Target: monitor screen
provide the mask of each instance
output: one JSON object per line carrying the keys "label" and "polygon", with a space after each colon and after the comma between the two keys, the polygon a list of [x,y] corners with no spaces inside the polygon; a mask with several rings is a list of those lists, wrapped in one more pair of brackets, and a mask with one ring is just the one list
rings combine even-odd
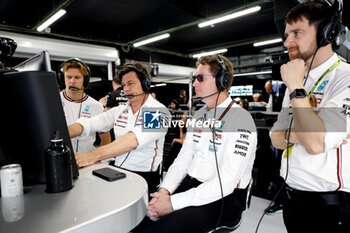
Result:
{"label": "monitor screen", "polygon": [[[15,163],[20,164],[22,168],[24,184],[30,184],[45,183],[45,167],[44,152],[51,144],[50,140],[54,131],[59,130],[64,140],[64,144],[72,150],[71,140],[70,139],[59,93],[55,73],[51,72],[37,71],[24,71],[22,72],[11,72],[3,74],[0,78],[0,101],[1,105],[6,112],[0,122],[0,130],[1,165]],[[78,172],[73,154],[72,156],[72,168],[74,177],[78,177]]]}
{"label": "monitor screen", "polygon": [[46,51],[42,51],[42,52],[30,58],[12,68],[18,71],[52,71],[51,66],[49,53]]}
{"label": "monitor screen", "polygon": [[242,85],[240,86],[231,86],[228,93],[229,95],[234,97],[237,96],[252,96],[253,94],[253,85]]}

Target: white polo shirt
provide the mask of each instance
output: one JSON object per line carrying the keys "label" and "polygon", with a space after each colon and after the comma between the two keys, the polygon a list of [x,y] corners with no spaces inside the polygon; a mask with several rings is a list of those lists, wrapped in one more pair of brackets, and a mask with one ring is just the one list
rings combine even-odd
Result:
{"label": "white polo shirt", "polygon": [[[68,97],[65,91],[61,91],[60,94],[64,112],[67,123],[68,126],[73,123],[81,117],[84,118],[90,118],[97,115],[101,114],[104,110],[103,105],[91,97],[87,95],[81,100],[74,101]],[[73,148],[74,152],[88,152],[96,148],[93,145],[96,139],[96,135],[94,133],[88,137],[84,138],[84,140],[80,140],[76,138],[72,138],[71,141]]]}
{"label": "white polo shirt", "polygon": [[79,138],[83,138],[96,132],[106,132],[113,128],[116,139],[121,136],[125,135],[129,132],[133,132],[136,136],[139,144],[138,147],[131,151],[127,158],[126,157],[128,153],[115,157],[115,165],[120,166],[129,170],[144,172],[156,171],[159,165],[162,160],[164,139],[166,132],[164,128],[157,130],[148,131],[143,128],[143,110],[155,109],[160,111],[161,115],[161,119],[169,119],[170,115],[169,112],[165,106],[156,100],[149,94],[147,99],[140,110],[133,115],[129,102],[125,105],[120,105],[110,109],[110,110],[90,119],[81,119],[76,122],[84,126],[84,130]]}
{"label": "white polo shirt", "polygon": [[[342,146],[342,142],[350,132],[350,65],[346,63],[342,62],[325,76],[317,86],[313,92],[316,98],[318,115],[323,122],[326,130],[326,134],[324,139],[325,149],[325,153],[314,155],[309,154],[301,144],[295,144],[289,157],[289,166],[288,170],[287,184],[293,188],[300,190],[311,191],[333,191],[340,190],[350,192],[350,141]],[[287,129],[292,115],[288,89],[287,88],[282,105],[283,108],[278,117],[278,119],[270,132]],[[319,66],[311,70],[305,88],[308,93],[324,72],[332,66],[338,59],[335,53],[332,57]],[[287,170],[287,157],[282,155],[281,176],[285,178]]]}
{"label": "white polo shirt", "polygon": [[[208,204],[220,199],[221,195],[220,186],[216,167],[215,154],[214,150],[216,150],[224,196],[231,194],[235,188],[246,188],[251,178],[256,149],[257,138],[255,125],[251,115],[237,104],[233,104],[222,119],[220,128],[216,128],[215,145],[212,140],[214,134],[206,128],[200,128],[188,129],[184,143],[181,150],[173,164],[169,169],[161,186],[166,189],[171,193],[173,193],[187,174],[192,177],[202,182],[197,188],[193,188],[188,191],[171,195],[171,201],[173,209],[176,210],[190,206],[198,206]],[[194,120],[205,119],[213,119],[215,109],[207,110],[206,105],[193,116]],[[231,103],[231,98],[229,97],[217,107],[216,120],[220,117],[224,111]]]}

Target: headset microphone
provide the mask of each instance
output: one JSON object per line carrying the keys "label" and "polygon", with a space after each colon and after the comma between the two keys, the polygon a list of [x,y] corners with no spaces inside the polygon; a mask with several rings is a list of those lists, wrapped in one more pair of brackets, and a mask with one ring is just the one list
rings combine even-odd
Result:
{"label": "headset microphone", "polygon": [[144,94],[146,93],[140,93],[142,94],[130,95],[125,95],[126,98],[129,99],[133,98],[137,96],[139,96]]}
{"label": "headset microphone", "polygon": [[69,86],[69,90],[74,91],[84,90],[84,88],[80,88]]}
{"label": "headset microphone", "polygon": [[203,100],[204,99],[208,97],[210,97],[218,93],[219,93],[219,91],[214,93],[213,93],[209,95],[203,97],[193,98],[192,99],[192,103]]}

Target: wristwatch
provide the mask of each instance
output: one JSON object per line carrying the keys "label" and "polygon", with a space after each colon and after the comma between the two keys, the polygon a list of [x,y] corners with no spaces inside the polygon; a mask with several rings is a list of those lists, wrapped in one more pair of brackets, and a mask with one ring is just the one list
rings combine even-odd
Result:
{"label": "wristwatch", "polygon": [[293,98],[305,98],[307,95],[306,91],[304,90],[306,89],[295,89],[289,96],[291,101]]}

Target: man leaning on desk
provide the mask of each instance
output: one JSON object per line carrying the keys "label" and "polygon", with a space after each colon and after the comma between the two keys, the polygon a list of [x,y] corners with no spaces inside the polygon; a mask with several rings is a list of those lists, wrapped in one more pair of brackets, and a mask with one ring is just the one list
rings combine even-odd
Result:
{"label": "man leaning on desk", "polygon": [[165,106],[153,98],[149,93],[151,79],[148,71],[141,63],[125,63],[117,78],[121,81],[123,89],[128,101],[126,105],[121,105],[90,119],[80,119],[75,123],[69,125],[69,132],[71,139],[78,136],[83,140],[86,136],[100,132],[106,132],[113,128],[116,139],[111,143],[86,153],[74,153],[78,167],[83,167],[91,165],[102,160],[115,157],[115,166],[132,171],[142,176],[147,181],[149,192],[154,191],[160,180],[158,170],[162,159],[164,139],[166,131],[161,129],[150,132],[143,130],[143,110],[151,108],[159,110],[161,119],[166,120],[170,116],[168,111]]}

